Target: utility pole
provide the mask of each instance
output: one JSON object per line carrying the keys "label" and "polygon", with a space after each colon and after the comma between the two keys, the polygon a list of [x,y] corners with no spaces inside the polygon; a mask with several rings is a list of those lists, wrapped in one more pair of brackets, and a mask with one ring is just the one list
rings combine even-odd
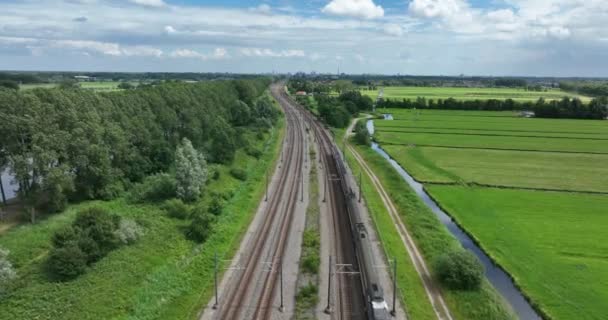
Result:
{"label": "utility pole", "polygon": [[282,261],[281,259],[279,269],[280,267],[279,273],[280,271],[280,304],[279,311],[282,312],[284,311],[283,292],[283,266]]}
{"label": "utility pole", "polygon": [[303,202],[303,194],[304,190],[303,177],[303,171],[302,169],[300,173],[301,179],[300,178],[301,182],[301,202]]}
{"label": "utility pole", "polygon": [[268,173],[267,171],[265,175],[266,179],[266,187],[265,200],[267,203],[268,199]]}
{"label": "utility pole", "polygon": [[218,305],[218,274],[217,276],[218,270],[218,263],[217,250],[214,255],[214,284],[215,298],[215,302],[212,308],[213,310],[217,309]]}
{"label": "utility pole", "polygon": [[324,181],[323,198],[323,202],[326,202],[327,185],[327,178],[325,178]]}
{"label": "utility pole", "polygon": [[6,206],[7,204],[6,197],[2,182],[2,178],[1,176],[2,172],[0,172],[0,191],[2,198],[2,203]]}
{"label": "utility pole", "polygon": [[397,261],[395,256],[393,259],[393,304],[392,309],[390,313],[393,317],[396,315],[396,297],[397,293],[396,288],[396,279],[397,265]]}
{"label": "utility pole", "polygon": [[332,270],[332,257],[330,254],[329,259],[329,267],[328,280],[328,284],[327,305],[324,311],[326,314],[330,314],[332,312],[331,307],[331,290]]}
{"label": "utility pole", "polygon": [[359,204],[361,202],[362,186],[362,174],[360,170],[359,177],[359,191],[358,200]]}

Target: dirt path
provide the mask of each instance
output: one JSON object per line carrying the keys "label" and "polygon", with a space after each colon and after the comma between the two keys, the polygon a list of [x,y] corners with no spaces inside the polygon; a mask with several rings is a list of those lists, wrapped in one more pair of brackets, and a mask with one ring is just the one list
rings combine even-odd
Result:
{"label": "dirt path", "polygon": [[[434,281],[426,264],[415,243],[410,235],[397,210],[393,202],[380,181],[358,152],[350,145],[346,143],[348,149],[373,183],[374,187],[382,199],[382,201],[393,222],[397,227],[401,239],[416,270],[421,279],[428,297],[433,307],[435,313],[438,319],[452,320],[453,319],[437,285]],[[363,118],[356,118],[347,129],[345,139],[352,134],[352,129],[357,121]],[[370,116],[364,117],[369,118]]]}

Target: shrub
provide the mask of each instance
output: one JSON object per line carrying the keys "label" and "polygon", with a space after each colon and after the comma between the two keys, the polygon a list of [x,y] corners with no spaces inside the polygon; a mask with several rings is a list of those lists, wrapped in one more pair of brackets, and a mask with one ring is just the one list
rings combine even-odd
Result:
{"label": "shrub", "polygon": [[317,254],[313,254],[308,256],[303,259],[301,265],[304,273],[313,274],[317,274],[318,272],[319,267],[320,263],[320,259],[318,255]]}
{"label": "shrub", "polygon": [[162,209],[171,217],[179,219],[185,219],[189,217],[190,213],[190,209],[188,205],[184,203],[181,199],[170,199],[163,204]]}
{"label": "shrub", "polygon": [[79,212],[73,224],[74,227],[80,229],[83,236],[85,235],[91,238],[99,247],[101,256],[105,256],[110,251],[118,246],[119,242],[114,232],[117,228],[120,220],[118,216],[110,214],[105,210],[98,208],[89,208]]}
{"label": "shrub", "polygon": [[463,250],[456,250],[444,254],[439,257],[436,262],[436,272],[439,279],[446,287],[459,290],[474,290],[479,288],[483,279],[484,273],[484,268],[480,261],[470,252]]}
{"label": "shrub", "polygon": [[197,210],[195,209],[194,217],[187,231],[188,235],[191,239],[196,241],[200,243],[205,242],[211,232],[212,226],[215,220],[215,216],[212,215],[201,209]]}
{"label": "shrub", "polygon": [[176,182],[175,178],[165,173],[153,175],[145,178],[142,183],[136,185],[130,192],[130,200],[137,203],[162,201],[167,199],[176,197]]}
{"label": "shrub", "polygon": [[257,159],[259,159],[262,155],[262,151],[259,150],[259,149],[251,147],[249,147],[246,149],[246,153],[251,156]]}
{"label": "shrub", "polygon": [[247,172],[241,169],[237,168],[234,168],[230,170],[230,174],[235,178],[239,180],[244,181],[247,179]]}
{"label": "shrub", "polygon": [[77,242],[79,237],[79,229],[74,228],[74,227],[70,225],[62,228],[56,231],[52,238],[52,243],[54,247],[62,247],[66,246],[69,242]]}
{"label": "shrub", "polygon": [[118,239],[124,244],[131,244],[138,240],[144,233],[143,228],[134,221],[127,219],[122,219],[119,224],[118,228],[115,232]]}
{"label": "shrub", "polygon": [[9,283],[16,277],[16,273],[11,263],[8,259],[9,251],[4,249],[0,248],[0,293],[3,293],[6,289]]}
{"label": "shrub", "polygon": [[212,195],[212,198],[208,208],[209,213],[210,213],[216,216],[219,216],[222,212],[224,205],[222,194],[221,194],[216,193]]}
{"label": "shrub", "polygon": [[299,303],[305,304],[311,306],[313,306],[317,304],[318,300],[318,286],[312,283],[310,283],[305,286],[299,289],[298,293],[296,297],[296,301]]}
{"label": "shrub", "polygon": [[[103,254],[98,244],[90,237],[86,234],[81,234],[77,242],[78,247],[85,255],[87,264],[91,264],[103,258]],[[66,244],[67,247],[71,244]]]}
{"label": "shrub", "polygon": [[221,175],[221,170],[220,172],[219,168],[215,168],[213,171],[212,178],[214,180],[219,180],[219,179]]}
{"label": "shrub", "polygon": [[62,280],[66,280],[73,279],[85,272],[87,263],[87,257],[78,246],[73,243],[62,248],[56,248],[51,251],[48,263],[49,268],[55,276]]}

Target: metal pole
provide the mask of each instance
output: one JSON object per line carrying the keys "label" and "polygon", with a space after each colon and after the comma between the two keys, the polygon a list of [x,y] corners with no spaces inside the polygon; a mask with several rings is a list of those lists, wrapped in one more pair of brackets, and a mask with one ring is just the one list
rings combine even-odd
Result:
{"label": "metal pole", "polygon": [[393,259],[393,304],[391,312],[390,312],[393,317],[396,315],[396,298],[397,294],[396,285],[396,279],[397,265],[397,261],[395,256]]}
{"label": "metal pole", "polygon": [[7,203],[5,193],[2,182],[2,178],[1,176],[2,172],[0,172],[0,191],[2,198],[2,202],[5,206]]}
{"label": "metal pole", "polygon": [[324,187],[323,191],[324,189],[323,196],[324,196],[323,198],[323,202],[326,202],[327,185],[327,176],[324,180]]}
{"label": "metal pole", "polygon": [[361,202],[362,186],[362,175],[360,170],[359,179],[359,195],[358,200],[359,204]]}
{"label": "metal pole", "polygon": [[329,258],[329,262],[328,285],[327,304],[327,305],[324,311],[326,314],[330,314],[332,312],[331,307],[331,289],[332,269],[332,265],[331,267],[332,261],[332,257],[330,254]]}
{"label": "metal pole", "polygon": [[301,180],[300,178],[301,182],[301,202],[303,202],[303,194],[304,190],[303,177],[303,169],[301,172]]}
{"label": "metal pole", "polygon": [[283,269],[282,260],[281,260],[279,268],[280,268],[280,306],[279,311],[282,312],[284,311],[283,294]]}
{"label": "metal pole", "polygon": [[266,187],[265,200],[267,203],[268,199],[268,172],[266,172]]}
{"label": "metal pole", "polygon": [[215,302],[212,308],[213,310],[217,309],[218,305],[218,278],[217,274],[218,270],[218,261],[217,252],[215,252],[214,259],[214,284],[215,298]]}

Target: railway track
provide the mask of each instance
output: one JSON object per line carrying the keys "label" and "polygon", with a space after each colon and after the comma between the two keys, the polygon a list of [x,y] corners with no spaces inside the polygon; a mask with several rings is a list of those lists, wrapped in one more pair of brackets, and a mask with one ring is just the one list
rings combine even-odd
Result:
{"label": "railway track", "polygon": [[[292,217],[302,188],[304,153],[304,129],[298,115],[298,111],[289,104],[282,103],[287,121],[287,132],[283,151],[284,155],[282,164],[279,169],[276,192],[269,194],[267,211],[255,232],[247,250],[248,254],[238,263],[240,270],[230,282],[222,296],[222,300],[228,302],[219,306],[214,318],[221,319],[271,319],[274,298],[281,264],[290,232]],[[271,89],[274,95],[283,88],[275,85]]]}
{"label": "railway track", "polygon": [[[332,215],[332,225],[334,245],[332,249],[334,261],[333,265],[336,272],[333,276],[335,286],[332,293],[335,297],[332,312],[332,319],[366,319],[365,306],[361,284],[360,275],[356,274],[359,266],[353,243],[350,217],[346,208],[346,201],[341,183],[336,177],[340,177],[333,154],[338,151],[327,130],[307,111],[301,109],[305,121],[312,129],[313,134],[319,146],[319,157],[323,166],[326,170],[324,177],[327,195],[326,199]],[[290,104],[297,105],[285,93],[281,91],[281,98]]]}

